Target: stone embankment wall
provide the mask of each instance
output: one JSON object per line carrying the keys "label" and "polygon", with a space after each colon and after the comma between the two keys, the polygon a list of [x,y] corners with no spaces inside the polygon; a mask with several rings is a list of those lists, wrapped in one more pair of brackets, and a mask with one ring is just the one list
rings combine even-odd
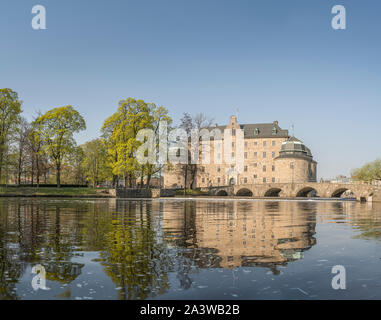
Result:
{"label": "stone embankment wall", "polygon": [[115,192],[115,196],[118,198],[151,198],[166,197],[170,197],[174,196],[174,190],[166,189],[148,189],[142,188],[144,189],[126,188],[117,188]]}

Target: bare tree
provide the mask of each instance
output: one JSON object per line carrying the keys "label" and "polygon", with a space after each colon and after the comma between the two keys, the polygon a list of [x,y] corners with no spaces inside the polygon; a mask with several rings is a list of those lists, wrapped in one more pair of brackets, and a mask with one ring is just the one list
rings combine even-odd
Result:
{"label": "bare tree", "polygon": [[[23,172],[26,173],[25,166],[27,158],[27,149],[28,137],[30,130],[30,126],[26,119],[22,117],[21,117],[19,125],[17,129],[16,141],[17,147],[17,184],[20,185],[21,183],[21,176]],[[25,178],[26,180],[26,176],[25,174]]]}
{"label": "bare tree", "polygon": [[207,128],[211,127],[213,120],[202,113],[199,113],[192,117],[188,113],[184,113],[179,127],[185,130],[187,134],[188,138],[188,142],[186,147],[188,155],[188,160],[187,164],[184,164],[179,167],[180,172],[184,177],[184,196],[186,193],[186,189],[189,184],[190,189],[194,189],[199,166],[197,163],[192,163],[192,153],[194,156],[197,152],[199,157],[201,152],[199,144],[192,145],[191,140],[192,133],[196,136],[196,138],[200,140],[200,132],[203,128]]}

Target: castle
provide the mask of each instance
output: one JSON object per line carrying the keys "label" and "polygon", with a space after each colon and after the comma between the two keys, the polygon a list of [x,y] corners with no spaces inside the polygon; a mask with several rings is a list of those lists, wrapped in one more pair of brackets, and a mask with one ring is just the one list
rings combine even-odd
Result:
{"label": "castle", "polygon": [[[288,131],[280,128],[276,120],[272,123],[258,124],[239,124],[236,116],[231,116],[229,123],[225,126],[214,125],[222,132],[226,129],[232,129],[232,148],[236,142],[235,130],[239,129],[243,130],[244,138],[243,170],[237,171],[234,165],[225,163],[217,164],[211,161],[210,164],[200,164],[197,169],[193,184],[195,188],[253,184],[280,183],[293,183],[316,182],[317,176],[317,162],[313,160],[313,157],[309,148],[304,145],[299,139],[289,135]],[[176,167],[166,166],[164,170],[164,188],[183,188],[185,181],[184,177]],[[214,143],[210,143],[210,157],[212,160],[214,153]],[[187,186],[189,186],[190,181],[187,181]]]}

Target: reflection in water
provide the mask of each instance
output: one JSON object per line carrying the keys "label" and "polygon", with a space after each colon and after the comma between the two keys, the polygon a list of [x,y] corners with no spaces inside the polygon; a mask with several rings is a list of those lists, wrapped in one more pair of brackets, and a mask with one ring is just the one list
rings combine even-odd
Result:
{"label": "reflection in water", "polygon": [[[357,232],[351,235],[352,242],[358,239],[381,240],[381,223],[379,211],[370,206],[346,202],[230,201],[204,200],[143,200],[133,201],[109,199],[101,200],[76,200],[30,199],[0,199],[0,299],[23,299],[32,298],[69,299],[80,298],[143,299],[165,297],[181,298],[180,293],[192,292],[206,286],[195,286],[195,278],[207,271],[206,283],[210,286],[218,284],[228,293],[229,285],[224,286],[219,277],[215,278],[213,270],[243,270],[247,272],[256,268],[267,270],[275,277],[281,274],[280,268],[287,268],[295,261],[303,261],[304,253],[319,243],[317,225],[345,224]],[[46,268],[47,286],[52,289],[43,293],[33,291],[30,284],[32,279],[31,268],[39,263]]]}
{"label": "reflection in water", "polygon": [[[184,202],[180,204],[183,208],[183,216],[179,215],[179,210],[164,210],[164,219],[163,228],[166,233],[165,239],[169,242],[173,241],[176,245],[194,249],[189,254],[197,254],[196,264],[201,268],[218,267],[230,269],[241,266],[258,266],[269,267],[273,272],[277,273],[276,267],[301,258],[303,250],[308,250],[316,241],[313,236],[315,232],[315,210],[314,206],[303,207],[304,203],[298,203],[299,208],[295,208],[295,203],[285,202],[211,202],[207,203],[199,202]],[[166,202],[166,206],[174,206]]]}

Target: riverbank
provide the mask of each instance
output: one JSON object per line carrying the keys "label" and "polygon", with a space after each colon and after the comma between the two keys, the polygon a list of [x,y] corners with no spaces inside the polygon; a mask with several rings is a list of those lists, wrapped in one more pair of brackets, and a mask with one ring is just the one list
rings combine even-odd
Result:
{"label": "riverbank", "polygon": [[83,188],[61,187],[62,188],[46,187],[39,187],[41,188],[33,187],[0,187],[0,197],[58,197],[93,198],[108,198],[115,197],[109,194],[107,189]]}

